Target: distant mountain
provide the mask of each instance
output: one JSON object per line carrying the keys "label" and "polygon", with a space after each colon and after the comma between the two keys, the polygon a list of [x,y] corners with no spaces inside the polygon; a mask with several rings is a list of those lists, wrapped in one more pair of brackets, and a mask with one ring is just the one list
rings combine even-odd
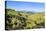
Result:
{"label": "distant mountain", "polygon": [[30,14],[34,14],[34,12],[28,11],[24,10],[26,11],[15,11],[17,12],[26,13]]}
{"label": "distant mountain", "polygon": [[24,13],[31,14],[40,13],[44,15],[45,14],[44,10],[43,12],[39,12],[29,11],[24,10],[20,11],[15,11],[17,12]]}

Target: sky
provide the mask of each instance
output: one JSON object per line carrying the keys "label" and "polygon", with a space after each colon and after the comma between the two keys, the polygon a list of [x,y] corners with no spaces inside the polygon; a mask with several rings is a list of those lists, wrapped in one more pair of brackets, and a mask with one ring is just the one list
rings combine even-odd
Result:
{"label": "sky", "polygon": [[43,12],[45,9],[45,4],[44,3],[36,2],[30,2],[18,1],[7,1],[6,6],[7,8],[11,8],[16,10],[14,11],[27,11],[38,12]]}
{"label": "sky", "polygon": [[45,0],[4,0],[7,1],[23,1],[34,2],[45,2]]}

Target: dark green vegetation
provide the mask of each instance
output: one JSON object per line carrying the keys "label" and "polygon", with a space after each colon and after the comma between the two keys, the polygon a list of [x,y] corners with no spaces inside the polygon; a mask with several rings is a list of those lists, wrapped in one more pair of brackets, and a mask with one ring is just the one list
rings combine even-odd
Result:
{"label": "dark green vegetation", "polygon": [[45,27],[44,25],[45,21],[45,17],[44,19],[45,15],[42,13],[38,13],[26,12],[18,12],[12,9],[5,9],[5,28],[6,30],[10,30],[21,29],[31,29],[40,28],[44,28]]}

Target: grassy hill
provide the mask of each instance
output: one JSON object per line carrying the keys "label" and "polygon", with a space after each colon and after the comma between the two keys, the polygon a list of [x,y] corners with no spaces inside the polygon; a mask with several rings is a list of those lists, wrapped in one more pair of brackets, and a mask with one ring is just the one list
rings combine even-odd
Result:
{"label": "grassy hill", "polygon": [[12,30],[21,29],[29,29],[40,28],[44,28],[45,26],[44,27],[45,19],[44,17],[45,17],[44,13],[37,13],[29,12],[17,11],[13,9],[6,9],[5,12],[5,18],[6,16],[5,21],[5,29],[7,30],[14,29]]}

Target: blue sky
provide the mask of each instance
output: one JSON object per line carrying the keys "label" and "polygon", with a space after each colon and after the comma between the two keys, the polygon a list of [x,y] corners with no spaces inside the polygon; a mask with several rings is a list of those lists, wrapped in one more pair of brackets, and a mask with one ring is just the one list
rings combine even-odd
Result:
{"label": "blue sky", "polygon": [[7,1],[7,8],[11,8],[16,10],[17,11],[27,11],[38,12],[43,12],[45,9],[45,4],[44,3],[36,2],[29,2],[17,1]]}

